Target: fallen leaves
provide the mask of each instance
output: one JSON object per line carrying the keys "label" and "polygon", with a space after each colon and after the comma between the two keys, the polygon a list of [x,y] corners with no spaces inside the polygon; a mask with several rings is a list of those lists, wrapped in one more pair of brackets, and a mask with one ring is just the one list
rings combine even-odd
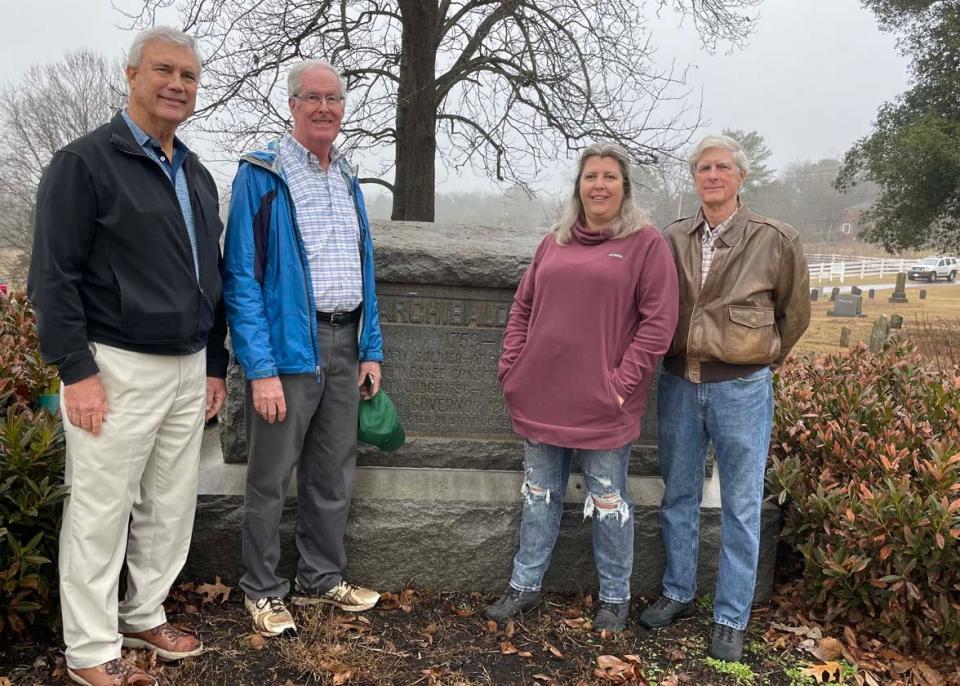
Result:
{"label": "fallen leaves", "polygon": [[830,637],[824,637],[816,647],[810,650],[810,652],[824,662],[833,661],[843,656],[844,650],[843,644],[837,639]]}
{"label": "fallen leaves", "polygon": [[642,663],[639,657],[635,655],[624,655],[622,659],[612,655],[602,655],[597,658],[597,668],[593,671],[596,677],[616,684],[631,683],[646,686],[647,682],[643,675],[642,668]]}
{"label": "fallen leaves", "polygon": [[392,611],[398,609],[406,613],[410,613],[416,600],[416,593],[413,589],[405,588],[398,594],[387,592],[382,593],[378,608],[382,611]]}
{"label": "fallen leaves", "polygon": [[197,614],[204,607],[211,603],[222,604],[227,602],[233,588],[224,584],[218,575],[213,583],[206,583],[184,582],[172,589],[165,603],[168,609],[179,609],[188,614]]}
{"label": "fallen leaves", "polygon": [[812,678],[818,683],[838,683],[842,680],[843,668],[838,662],[833,661],[822,664],[816,665],[801,669],[801,673]]}
{"label": "fallen leaves", "polygon": [[215,601],[221,604],[227,602],[231,593],[232,587],[223,584],[219,576],[216,576],[214,584],[204,583],[197,586],[195,591],[202,596],[201,607]]}

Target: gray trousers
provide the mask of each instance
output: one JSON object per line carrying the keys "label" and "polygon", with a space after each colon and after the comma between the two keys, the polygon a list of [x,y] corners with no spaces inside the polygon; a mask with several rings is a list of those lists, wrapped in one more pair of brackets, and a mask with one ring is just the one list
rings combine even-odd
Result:
{"label": "gray trousers", "polygon": [[286,495],[294,466],[297,470],[297,509],[296,542],[299,555],[297,578],[302,586],[324,592],[340,583],[347,558],[343,543],[356,465],[357,411],[359,401],[357,324],[333,326],[319,322],[318,334],[324,374],[319,382],[314,374],[280,376],[288,414],[283,422],[267,423],[253,410],[251,386],[247,382],[245,414],[248,449],[248,460],[244,516],[242,530],[242,553],[246,572],[240,581],[240,587],[250,599],[286,596],[290,582],[277,576],[280,553],[279,527]]}

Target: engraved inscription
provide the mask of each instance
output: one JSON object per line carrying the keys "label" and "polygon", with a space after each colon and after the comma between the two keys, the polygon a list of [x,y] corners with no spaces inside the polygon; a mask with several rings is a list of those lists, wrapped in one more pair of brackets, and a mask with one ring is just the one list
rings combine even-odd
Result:
{"label": "engraved inscription", "polygon": [[385,324],[383,330],[388,352],[388,362],[384,367],[384,382],[408,431],[427,433],[431,435],[510,435],[510,422],[498,383],[496,371],[501,349],[502,331],[497,329],[473,330],[454,330],[405,324]]}
{"label": "engraved inscription", "polygon": [[497,365],[501,353],[503,330],[507,321],[513,293],[506,290],[383,283],[377,291],[387,360],[384,366],[384,384],[396,405],[407,431],[438,436],[510,437],[511,425],[497,379]]}

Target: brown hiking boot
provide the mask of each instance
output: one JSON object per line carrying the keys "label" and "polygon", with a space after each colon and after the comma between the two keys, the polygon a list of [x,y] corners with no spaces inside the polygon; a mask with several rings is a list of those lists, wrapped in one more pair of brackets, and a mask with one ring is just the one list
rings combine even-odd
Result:
{"label": "brown hiking boot", "polygon": [[158,682],[150,675],[134,665],[120,658],[115,659],[100,665],[88,668],[68,668],[67,672],[71,681],[82,686],[158,686]]}
{"label": "brown hiking boot", "polygon": [[122,644],[125,648],[143,649],[156,652],[159,659],[167,661],[174,661],[198,655],[203,652],[203,643],[194,635],[166,622],[156,627],[136,633],[124,633]]}

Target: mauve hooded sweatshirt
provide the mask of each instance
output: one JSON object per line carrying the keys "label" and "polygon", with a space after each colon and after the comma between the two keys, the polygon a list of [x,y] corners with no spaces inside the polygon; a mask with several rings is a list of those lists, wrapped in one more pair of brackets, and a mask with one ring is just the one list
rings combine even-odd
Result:
{"label": "mauve hooded sweatshirt", "polygon": [[[673,256],[659,231],[651,225],[618,240],[587,232],[578,224],[568,245],[558,245],[552,233],[542,240],[516,292],[505,332],[498,374],[515,432],[531,441],[570,448],[617,449],[639,437],[647,396],[660,359],[668,351],[678,320],[678,282]],[[618,405],[617,394],[625,400],[622,407]]]}

